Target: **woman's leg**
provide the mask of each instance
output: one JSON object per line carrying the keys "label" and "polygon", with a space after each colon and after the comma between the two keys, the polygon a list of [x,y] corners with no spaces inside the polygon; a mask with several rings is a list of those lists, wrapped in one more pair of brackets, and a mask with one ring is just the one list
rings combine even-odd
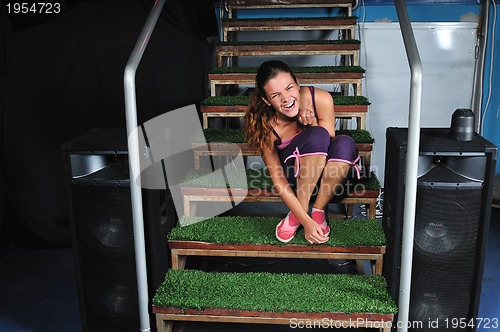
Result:
{"label": "woman's leg", "polygon": [[[321,175],[326,162],[326,155],[311,155],[298,158],[299,168],[296,181],[296,195],[299,202],[307,214],[311,196]],[[285,243],[291,241],[295,235],[295,233],[301,223],[297,217],[290,211],[287,215],[276,227],[275,234],[278,240]],[[327,236],[328,232],[323,231],[323,235]]]}
{"label": "woman's leg", "polygon": [[334,161],[327,163],[324,169],[317,195],[316,199],[312,207],[321,210],[325,210],[328,204],[335,195],[342,194],[342,186],[346,177],[351,167],[352,166],[344,162]]}
{"label": "woman's leg", "polygon": [[[287,147],[278,152],[284,169],[285,175],[295,191],[298,200],[306,212],[308,211],[309,203],[312,194],[320,178],[326,162],[327,154],[330,142],[330,138],[327,130],[321,127],[311,127],[301,132],[291,141]],[[302,224],[293,213],[289,212],[285,218],[276,226],[276,237],[281,241],[286,243],[292,240],[298,227]]]}
{"label": "woman's leg", "polygon": [[326,156],[320,155],[312,155],[310,156],[304,156],[300,158],[300,165],[299,174],[297,180],[297,187],[296,194],[299,201],[303,207],[306,212],[309,210],[309,203],[312,195],[321,176],[324,171],[326,160]]}
{"label": "woman's leg", "polygon": [[279,151],[280,158],[282,162],[286,176],[289,182],[294,188],[298,199],[305,211],[308,211],[309,203],[312,194],[320,178],[326,163],[329,147],[331,143],[329,133],[325,128],[316,126],[308,128],[297,135],[284,150]]}
{"label": "woman's leg", "polygon": [[357,148],[355,143],[351,137],[343,135],[340,135],[333,138],[330,143],[327,162],[322,175],[320,186],[318,190],[318,194],[314,203],[313,207],[321,210],[325,210],[329,202],[336,194],[338,195],[342,194],[344,180],[345,180],[352,165],[356,163],[359,157]]}

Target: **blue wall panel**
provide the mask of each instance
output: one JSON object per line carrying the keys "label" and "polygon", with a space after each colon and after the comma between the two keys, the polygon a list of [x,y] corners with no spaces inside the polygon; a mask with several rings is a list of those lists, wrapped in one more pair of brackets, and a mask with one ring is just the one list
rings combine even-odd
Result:
{"label": "blue wall panel", "polygon": [[[419,6],[407,5],[409,16],[412,22],[460,22],[463,16],[471,13],[477,15],[480,13],[480,5],[417,5]],[[367,6],[360,6],[355,10],[353,14],[359,17],[360,21],[373,22],[382,20],[398,22],[396,10],[394,6]]]}
{"label": "blue wall panel", "polygon": [[[500,28],[498,22],[494,33],[494,35],[490,28],[488,46],[486,53],[485,83],[483,97],[483,107],[484,127],[483,136],[499,147],[500,147],[500,77],[497,63],[500,63],[500,53],[497,51],[500,44]],[[497,160],[496,174],[500,174],[500,162]],[[493,21],[494,10],[490,10],[490,23],[494,22]],[[492,54],[491,49],[494,44],[495,49],[493,53],[493,61],[491,56]],[[490,83],[490,70],[491,72],[491,86]],[[491,64],[493,63],[493,69],[491,69]]]}
{"label": "blue wall panel", "polygon": [[[480,2],[477,0],[406,0],[406,4],[409,5],[418,5],[439,4],[477,4]],[[392,0],[364,0],[364,4],[367,5],[394,5],[394,1]],[[360,4],[363,0],[359,0]]]}

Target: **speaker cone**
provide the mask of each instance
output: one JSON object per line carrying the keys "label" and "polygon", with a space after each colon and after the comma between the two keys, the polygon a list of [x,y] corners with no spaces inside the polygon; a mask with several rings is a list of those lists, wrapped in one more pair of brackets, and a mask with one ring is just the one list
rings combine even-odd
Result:
{"label": "speaker cone", "polygon": [[[461,277],[445,271],[431,271],[427,269],[418,269],[413,277],[411,294],[410,299],[410,320],[413,322],[421,322],[425,332],[427,329],[436,331],[436,327],[441,329],[446,327],[446,319],[448,319],[448,323],[451,324],[451,318],[468,317],[468,311],[469,306],[468,302],[469,298],[468,290],[470,286],[469,282],[465,279]],[[431,322],[437,326],[430,326]]]}
{"label": "speaker cone", "polygon": [[133,223],[132,218],[130,196],[125,193],[121,194],[116,192],[112,193],[107,193],[103,192],[96,195],[89,199],[83,207],[80,213],[81,225],[84,225],[82,234],[87,246],[101,254],[116,256],[131,256],[134,252],[134,244]]}

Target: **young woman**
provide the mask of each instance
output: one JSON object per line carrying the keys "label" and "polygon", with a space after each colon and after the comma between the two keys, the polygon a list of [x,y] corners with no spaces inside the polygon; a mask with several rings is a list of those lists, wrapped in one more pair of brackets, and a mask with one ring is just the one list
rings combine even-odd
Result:
{"label": "young woman", "polygon": [[[337,186],[342,184],[351,166],[357,167],[359,157],[355,142],[348,136],[335,136],[335,121],[333,100],[329,92],[317,88],[306,86],[301,87],[296,77],[288,65],[280,61],[266,61],[259,67],[256,77],[256,88],[245,116],[245,135],[249,143],[259,148],[275,187],[283,201],[290,210],[286,217],[277,225],[275,233],[279,241],[286,243],[291,241],[300,225],[304,227],[306,241],[310,243],[320,244],[327,241],[330,231],[325,212],[328,204],[335,194]],[[310,200],[315,188],[317,192],[310,216],[308,213]]]}

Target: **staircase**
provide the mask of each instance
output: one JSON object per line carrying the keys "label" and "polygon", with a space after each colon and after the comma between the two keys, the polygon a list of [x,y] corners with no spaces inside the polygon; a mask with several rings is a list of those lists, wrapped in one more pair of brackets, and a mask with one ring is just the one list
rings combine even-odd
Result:
{"label": "staircase", "polygon": [[[211,96],[201,103],[204,133],[203,137],[208,143],[193,141],[195,169],[190,171],[181,189],[184,200],[184,215],[169,236],[168,242],[172,257],[172,266],[153,300],[152,310],[156,317],[158,331],[173,331],[174,322],[231,322],[255,324],[281,324],[291,326],[306,322],[322,327],[373,328],[390,332],[397,309],[386,289],[386,283],[382,275],[382,263],[386,249],[384,236],[380,223],[374,218],[380,184],[370,169],[371,152],[373,148],[373,139],[366,129],[366,117],[370,103],[362,94],[363,69],[359,65],[360,42],[354,39],[357,18],[352,16],[352,1],[348,0],[226,0],[227,18],[221,19],[222,41],[215,48],[217,67],[209,73]],[[222,119],[241,119],[244,115],[250,98],[245,93],[245,86],[253,85],[257,67],[238,67],[238,58],[256,56],[271,56],[286,61],[286,56],[311,56],[315,55],[334,55],[340,57],[341,66],[292,67],[302,85],[325,84],[340,88],[333,92],[337,122],[337,134],[347,134],[353,137],[363,159],[363,179],[346,186],[345,194],[334,199],[333,203],[346,204],[347,217],[352,217],[352,206],[365,203],[368,219],[338,219],[329,221],[331,229],[330,239],[326,244],[314,246],[307,244],[301,229],[292,242],[284,245],[275,238],[274,229],[282,217],[268,216],[239,216],[234,214],[206,219],[197,216],[197,204],[202,202],[206,204],[243,202],[252,203],[281,203],[280,197],[275,191],[265,169],[257,170],[246,170],[246,179],[253,179],[239,188],[230,180],[231,174],[224,174],[224,178],[204,168],[204,160],[218,156],[225,157],[240,154],[244,156],[259,156],[258,152],[248,146],[239,128],[218,128]],[[187,260],[193,256],[298,259],[338,259],[355,260],[363,273],[359,274],[239,272],[212,272],[186,269]],[[339,30],[340,39],[334,40],[237,41],[237,33],[244,31],[290,31],[294,30]],[[294,8],[300,13],[301,8],[339,8],[339,17],[237,19],[240,9],[265,9]],[[363,264],[367,260],[370,264],[370,271],[364,271]]]}

